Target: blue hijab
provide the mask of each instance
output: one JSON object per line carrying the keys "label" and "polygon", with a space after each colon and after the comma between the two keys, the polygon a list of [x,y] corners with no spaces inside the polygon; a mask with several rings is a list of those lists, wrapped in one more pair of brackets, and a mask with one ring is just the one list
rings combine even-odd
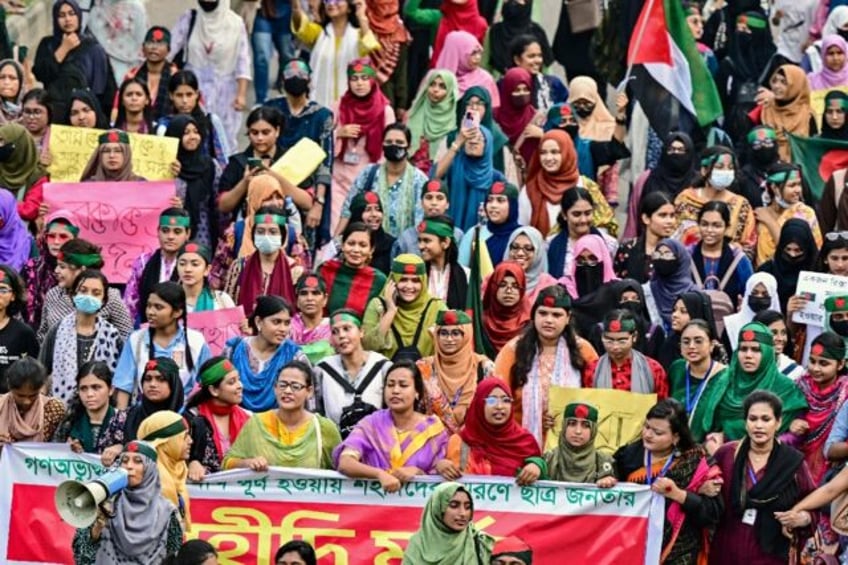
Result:
{"label": "blue hijab", "polygon": [[655,268],[649,283],[653,297],[663,322],[666,328],[670,327],[670,318],[673,306],[678,297],[686,292],[698,290],[692,279],[691,270],[691,257],[685,246],[678,240],[670,238],[660,240],[655,249],[666,247],[672,251],[677,260],[677,267],[674,273],[667,277],[661,277]]}
{"label": "blue hijab", "polygon": [[255,413],[274,409],[277,405],[277,399],[275,393],[275,383],[283,367],[289,362],[293,360],[295,355],[300,351],[300,347],[289,339],[281,343],[274,355],[267,361],[262,372],[257,374],[251,368],[249,358],[249,346],[246,340],[240,337],[234,337],[227,341],[226,346],[230,353],[231,361],[239,373],[243,387],[243,396],[242,407]]}
{"label": "blue hijab", "polygon": [[484,154],[480,157],[471,157],[461,150],[454,159],[448,173],[448,183],[450,187],[450,215],[454,220],[456,226],[465,232],[478,223],[477,211],[480,203],[485,202],[489,190],[493,183],[504,179],[503,175],[494,168],[493,161],[493,137],[489,129],[483,126],[479,127],[485,139]]}
{"label": "blue hijab", "polygon": [[505,258],[508,243],[513,232],[521,226],[518,221],[518,210],[517,189],[512,188],[516,191],[516,196],[508,195],[509,210],[507,218],[503,223],[497,224],[488,221],[487,228],[490,234],[485,241],[493,267],[497,266]]}

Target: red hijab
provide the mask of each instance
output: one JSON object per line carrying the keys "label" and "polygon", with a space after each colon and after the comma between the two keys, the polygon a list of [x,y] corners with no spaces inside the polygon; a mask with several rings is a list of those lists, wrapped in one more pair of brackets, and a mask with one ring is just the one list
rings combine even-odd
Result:
{"label": "red hijab", "polygon": [[484,41],[488,26],[486,19],[480,15],[477,0],[466,0],[462,3],[457,3],[452,0],[444,0],[441,4],[442,17],[436,34],[431,62],[431,67],[435,67],[443,47],[447,34],[453,31],[465,31],[471,34],[482,44]]}
{"label": "red hijab", "polygon": [[[390,103],[381,90],[376,80],[376,74],[369,58],[362,58],[352,61],[348,66],[348,77],[353,73],[369,72],[370,92],[362,98],[353,95],[348,79],[348,89],[342,97],[339,104],[339,125],[357,124],[361,126],[360,137],[364,136],[366,140],[366,150],[372,163],[378,163],[382,156],[383,130],[385,126],[385,109]],[[344,139],[341,151],[342,156],[347,149],[347,143],[352,140]]]}
{"label": "red hijab", "polygon": [[[531,123],[536,114],[536,110],[532,104],[532,94],[533,90],[532,77],[528,71],[519,67],[513,67],[506,72],[502,80],[500,89],[501,105],[494,111],[494,118],[508,138],[511,145],[515,146],[521,137],[527,125]],[[526,138],[522,143],[519,150],[526,163],[530,163],[538,145],[538,139]],[[515,89],[522,84],[526,86],[530,95],[524,100],[518,100],[511,95]]]}
{"label": "red hijab", "polygon": [[510,386],[498,377],[488,377],[478,383],[463,426],[459,434],[463,441],[470,449],[469,468],[467,472],[471,474],[487,474],[495,476],[514,477],[523,466],[526,459],[530,457],[539,457],[541,454],[539,446],[533,435],[516,422],[513,417],[513,407],[510,406],[509,415],[505,423],[497,426],[488,422],[485,417],[485,401],[492,391],[499,388],[512,398]]}
{"label": "red hijab", "polygon": [[566,191],[576,186],[579,179],[578,162],[575,146],[570,136],[562,130],[550,130],[539,141],[540,150],[545,141],[552,140],[558,144],[562,156],[562,160],[559,170],[555,173],[548,173],[541,165],[540,151],[536,152],[529,164],[526,183],[527,194],[532,206],[531,225],[547,236],[550,229],[550,220],[546,203],[559,204]]}
{"label": "red hijab", "polygon": [[[526,298],[526,276],[524,271],[518,263],[511,261],[502,261],[494,270],[487,282],[483,302],[483,326],[493,348],[499,351],[509,340],[518,335],[528,321],[530,308]],[[499,285],[507,275],[511,275],[520,287],[519,295],[520,299],[516,305],[511,307],[504,306],[497,300],[496,295]]]}

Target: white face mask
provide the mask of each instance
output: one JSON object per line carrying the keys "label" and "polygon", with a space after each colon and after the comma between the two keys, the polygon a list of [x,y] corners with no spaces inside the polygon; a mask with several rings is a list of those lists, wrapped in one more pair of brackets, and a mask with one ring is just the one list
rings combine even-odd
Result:
{"label": "white face mask", "polygon": [[779,195],[775,195],[775,201],[781,209],[786,209],[790,208],[791,204],[786,201]]}
{"label": "white face mask", "polygon": [[271,235],[264,234],[258,235],[254,238],[254,245],[259,252],[263,254],[270,254],[275,252],[281,248],[282,240],[281,235]]}
{"label": "white face mask", "polygon": [[710,176],[710,185],[716,189],[725,189],[731,185],[735,179],[735,170],[723,169],[713,169]]}

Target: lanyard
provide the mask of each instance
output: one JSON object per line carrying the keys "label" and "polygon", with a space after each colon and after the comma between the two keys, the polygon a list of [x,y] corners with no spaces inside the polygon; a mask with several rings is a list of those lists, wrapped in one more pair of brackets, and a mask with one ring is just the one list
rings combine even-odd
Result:
{"label": "lanyard", "polygon": [[696,390],[694,399],[691,399],[690,392],[690,385],[691,377],[690,366],[687,362],[685,374],[686,379],[686,409],[687,415],[690,415],[697,403],[704,390],[714,365],[714,360],[711,360],[708,370],[705,375],[703,380]]}
{"label": "lanyard", "polygon": [[456,392],[452,401],[449,402],[451,409],[455,408],[457,405],[462,394],[463,390],[464,387],[460,387]]}
{"label": "lanyard", "polygon": [[652,455],[650,451],[647,451],[647,458],[646,469],[647,471],[646,482],[649,487],[653,483],[656,478],[660,478],[664,477],[672,463],[674,459],[674,453],[671,454],[658,474],[655,476],[652,475]]}
{"label": "lanyard", "polygon": [[749,478],[752,482],[752,486],[756,486],[757,482],[758,482],[755,473],[754,473],[750,463],[749,462],[746,466]]}

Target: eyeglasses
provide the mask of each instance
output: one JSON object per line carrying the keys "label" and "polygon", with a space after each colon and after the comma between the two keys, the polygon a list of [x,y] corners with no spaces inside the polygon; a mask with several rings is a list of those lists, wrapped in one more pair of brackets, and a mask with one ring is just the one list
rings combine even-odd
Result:
{"label": "eyeglasses", "polygon": [[513,403],[513,399],[510,397],[487,396],[485,399],[486,406],[495,406],[499,404],[511,405]]}
{"label": "eyeglasses", "polygon": [[288,388],[294,392],[299,392],[307,388],[307,385],[300,383],[284,381],[278,381],[276,385],[281,391]]}
{"label": "eyeglasses", "polygon": [[438,337],[443,338],[449,338],[458,339],[464,337],[464,331],[459,329],[448,330],[446,329],[439,329],[438,332]]}
{"label": "eyeglasses", "polygon": [[528,244],[528,245],[511,244],[509,248],[511,252],[512,251],[517,253],[522,252],[528,255],[533,254],[535,250],[534,246]]}
{"label": "eyeglasses", "polygon": [[825,238],[829,241],[835,242],[841,240],[848,241],[848,231],[842,231],[840,232],[829,232],[825,234]]}
{"label": "eyeglasses", "polygon": [[522,287],[518,285],[505,282],[498,283],[498,289],[502,290],[505,292],[521,292]]}

